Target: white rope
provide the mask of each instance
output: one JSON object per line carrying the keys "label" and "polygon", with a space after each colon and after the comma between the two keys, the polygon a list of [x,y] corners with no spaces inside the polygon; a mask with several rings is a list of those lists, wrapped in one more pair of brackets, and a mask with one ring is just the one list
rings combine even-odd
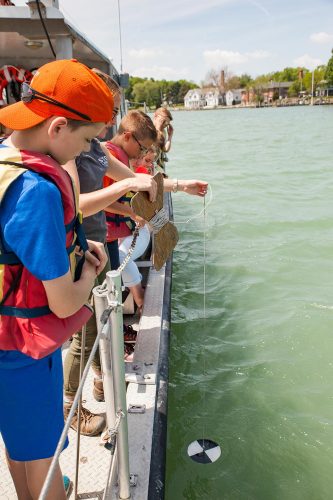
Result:
{"label": "white rope", "polygon": [[209,191],[209,199],[207,203],[205,202],[206,197],[204,197],[204,208],[197,214],[184,221],[180,220],[180,222],[178,219],[174,221],[176,225],[181,224],[187,224],[193,220],[202,216],[202,214],[205,214],[205,211],[207,208],[211,203],[213,198],[213,194],[212,189],[210,185],[208,185]]}
{"label": "white rope", "polygon": [[[206,374],[206,329],[206,226],[207,218],[205,198],[204,197],[203,204],[203,211],[202,209],[203,215],[203,324],[203,336],[204,334],[203,347],[204,347],[203,352],[204,357],[203,362],[203,376],[204,384],[207,379]],[[204,412],[206,409],[206,388],[204,385],[203,400],[203,406]],[[203,418],[203,430],[202,439],[205,439],[205,425],[207,419]]]}
{"label": "white rope", "polygon": [[148,224],[152,227],[154,235],[155,234],[157,234],[169,221],[169,215],[164,208],[163,206],[149,221]]}

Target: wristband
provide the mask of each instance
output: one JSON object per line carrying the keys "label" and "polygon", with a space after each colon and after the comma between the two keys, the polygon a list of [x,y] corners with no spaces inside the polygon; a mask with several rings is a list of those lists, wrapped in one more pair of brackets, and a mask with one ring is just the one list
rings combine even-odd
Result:
{"label": "wristband", "polygon": [[172,189],[173,193],[177,193],[178,191],[178,179],[175,179],[175,181],[172,187]]}

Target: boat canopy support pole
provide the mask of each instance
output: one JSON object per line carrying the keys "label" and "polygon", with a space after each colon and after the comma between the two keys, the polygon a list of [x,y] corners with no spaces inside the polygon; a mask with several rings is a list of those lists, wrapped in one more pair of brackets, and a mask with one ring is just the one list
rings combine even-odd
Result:
{"label": "boat canopy support pole", "polygon": [[73,46],[72,37],[70,36],[57,36],[56,41],[56,51],[57,59],[72,59],[73,57]]}

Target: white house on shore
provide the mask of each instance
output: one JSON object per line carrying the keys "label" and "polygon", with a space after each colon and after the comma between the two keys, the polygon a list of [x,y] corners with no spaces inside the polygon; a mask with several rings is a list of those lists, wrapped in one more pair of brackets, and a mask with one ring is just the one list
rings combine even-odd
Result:
{"label": "white house on shore", "polygon": [[200,109],[204,107],[206,102],[205,99],[202,89],[198,88],[196,89],[192,89],[187,92],[184,98],[184,105],[186,109]]}
{"label": "white house on shore", "polygon": [[196,88],[188,91],[184,98],[184,105],[186,109],[216,108],[218,106],[224,104],[223,94],[216,88],[202,88],[204,89]]}
{"label": "white house on shore", "polygon": [[231,89],[233,90],[228,90],[226,93],[226,105],[229,106],[240,104],[241,104],[242,100],[242,90],[240,89]]}

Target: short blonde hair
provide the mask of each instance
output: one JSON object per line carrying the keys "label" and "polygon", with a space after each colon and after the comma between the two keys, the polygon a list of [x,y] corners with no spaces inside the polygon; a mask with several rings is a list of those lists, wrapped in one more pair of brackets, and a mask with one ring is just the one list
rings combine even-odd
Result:
{"label": "short blonde hair", "polygon": [[157,109],[156,108],[155,115],[160,115],[164,117],[164,118],[168,118],[171,122],[173,119],[171,113],[168,109],[164,107],[161,107]]}
{"label": "short blonde hair", "polygon": [[157,131],[157,138],[155,143],[157,148],[161,149],[159,150],[164,150],[165,144],[165,137],[163,132],[159,131]]}
{"label": "short blonde hair", "polygon": [[157,137],[157,132],[152,120],[149,116],[141,111],[137,110],[130,110],[126,116],[124,116],[120,123],[118,131],[119,135],[127,131],[132,132],[136,134],[138,139],[142,140],[149,139],[155,142]]}

